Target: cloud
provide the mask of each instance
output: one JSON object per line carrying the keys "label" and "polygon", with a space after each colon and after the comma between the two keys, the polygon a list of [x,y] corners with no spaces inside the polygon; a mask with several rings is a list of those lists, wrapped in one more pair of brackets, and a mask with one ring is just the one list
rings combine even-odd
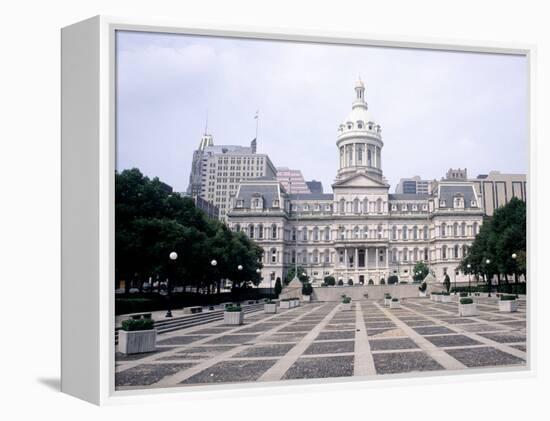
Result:
{"label": "cloud", "polygon": [[526,61],[523,57],[389,48],[346,46],[174,35],[120,32],[118,36],[118,119],[117,123],[118,163],[120,168],[139,166],[149,175],[160,177],[182,192],[187,186],[192,154],[203,132],[207,110],[209,115],[209,128],[216,144],[247,144],[255,135],[254,113],[260,108],[258,148],[260,152],[268,153],[275,165],[301,169],[307,179],[321,180],[327,190],[337,171],[336,129],[349,111],[354,94],[353,87],[359,73],[366,84],[366,96],[371,112],[383,129],[384,146],[382,160],[385,175],[394,187],[400,178],[418,174],[427,178],[440,178],[450,166],[468,167],[471,176],[493,169],[514,172],[525,172],[527,166]]}

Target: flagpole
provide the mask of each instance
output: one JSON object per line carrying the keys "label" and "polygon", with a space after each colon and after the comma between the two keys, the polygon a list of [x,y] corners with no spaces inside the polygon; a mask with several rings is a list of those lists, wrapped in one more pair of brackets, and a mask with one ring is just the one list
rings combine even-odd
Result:
{"label": "flagpole", "polygon": [[259,114],[259,110],[258,109],[255,116],[256,124],[255,137],[257,140],[258,134],[258,130]]}

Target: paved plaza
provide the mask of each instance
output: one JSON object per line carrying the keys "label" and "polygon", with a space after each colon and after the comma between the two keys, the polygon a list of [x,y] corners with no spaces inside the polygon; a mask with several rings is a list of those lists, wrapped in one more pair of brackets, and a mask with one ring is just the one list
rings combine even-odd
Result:
{"label": "paved plaza", "polygon": [[354,302],[351,311],[344,311],[339,303],[309,303],[290,310],[280,310],[276,315],[259,312],[247,314],[243,326],[226,326],[220,321],[159,335],[156,353],[129,355],[116,354],[116,389],[120,390],[150,387],[165,387],[243,382],[387,375],[403,373],[445,371],[495,367],[517,367],[526,365],[526,322],[525,301],[520,301],[517,313],[499,313],[496,298],[477,298],[479,317],[457,317],[457,296],[452,303],[437,303],[425,298],[402,299],[400,309],[388,309],[381,301],[367,300]]}

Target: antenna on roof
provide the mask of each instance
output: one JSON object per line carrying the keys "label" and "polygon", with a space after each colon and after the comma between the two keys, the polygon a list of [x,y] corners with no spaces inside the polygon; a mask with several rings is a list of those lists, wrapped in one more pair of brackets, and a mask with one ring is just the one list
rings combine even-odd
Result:
{"label": "antenna on roof", "polygon": [[206,111],[206,115],[205,128],[204,133],[205,135],[208,134],[208,108]]}

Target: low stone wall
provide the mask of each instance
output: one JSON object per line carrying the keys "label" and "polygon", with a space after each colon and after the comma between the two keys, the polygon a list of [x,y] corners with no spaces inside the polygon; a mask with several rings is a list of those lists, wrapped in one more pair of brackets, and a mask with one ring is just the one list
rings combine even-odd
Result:
{"label": "low stone wall", "polygon": [[365,294],[368,294],[368,299],[382,299],[386,292],[397,298],[405,298],[418,297],[419,289],[418,291],[419,284],[396,284],[394,285],[376,285],[354,286],[315,287],[312,296],[312,301],[340,301],[343,294],[355,300],[362,300],[366,299]]}

